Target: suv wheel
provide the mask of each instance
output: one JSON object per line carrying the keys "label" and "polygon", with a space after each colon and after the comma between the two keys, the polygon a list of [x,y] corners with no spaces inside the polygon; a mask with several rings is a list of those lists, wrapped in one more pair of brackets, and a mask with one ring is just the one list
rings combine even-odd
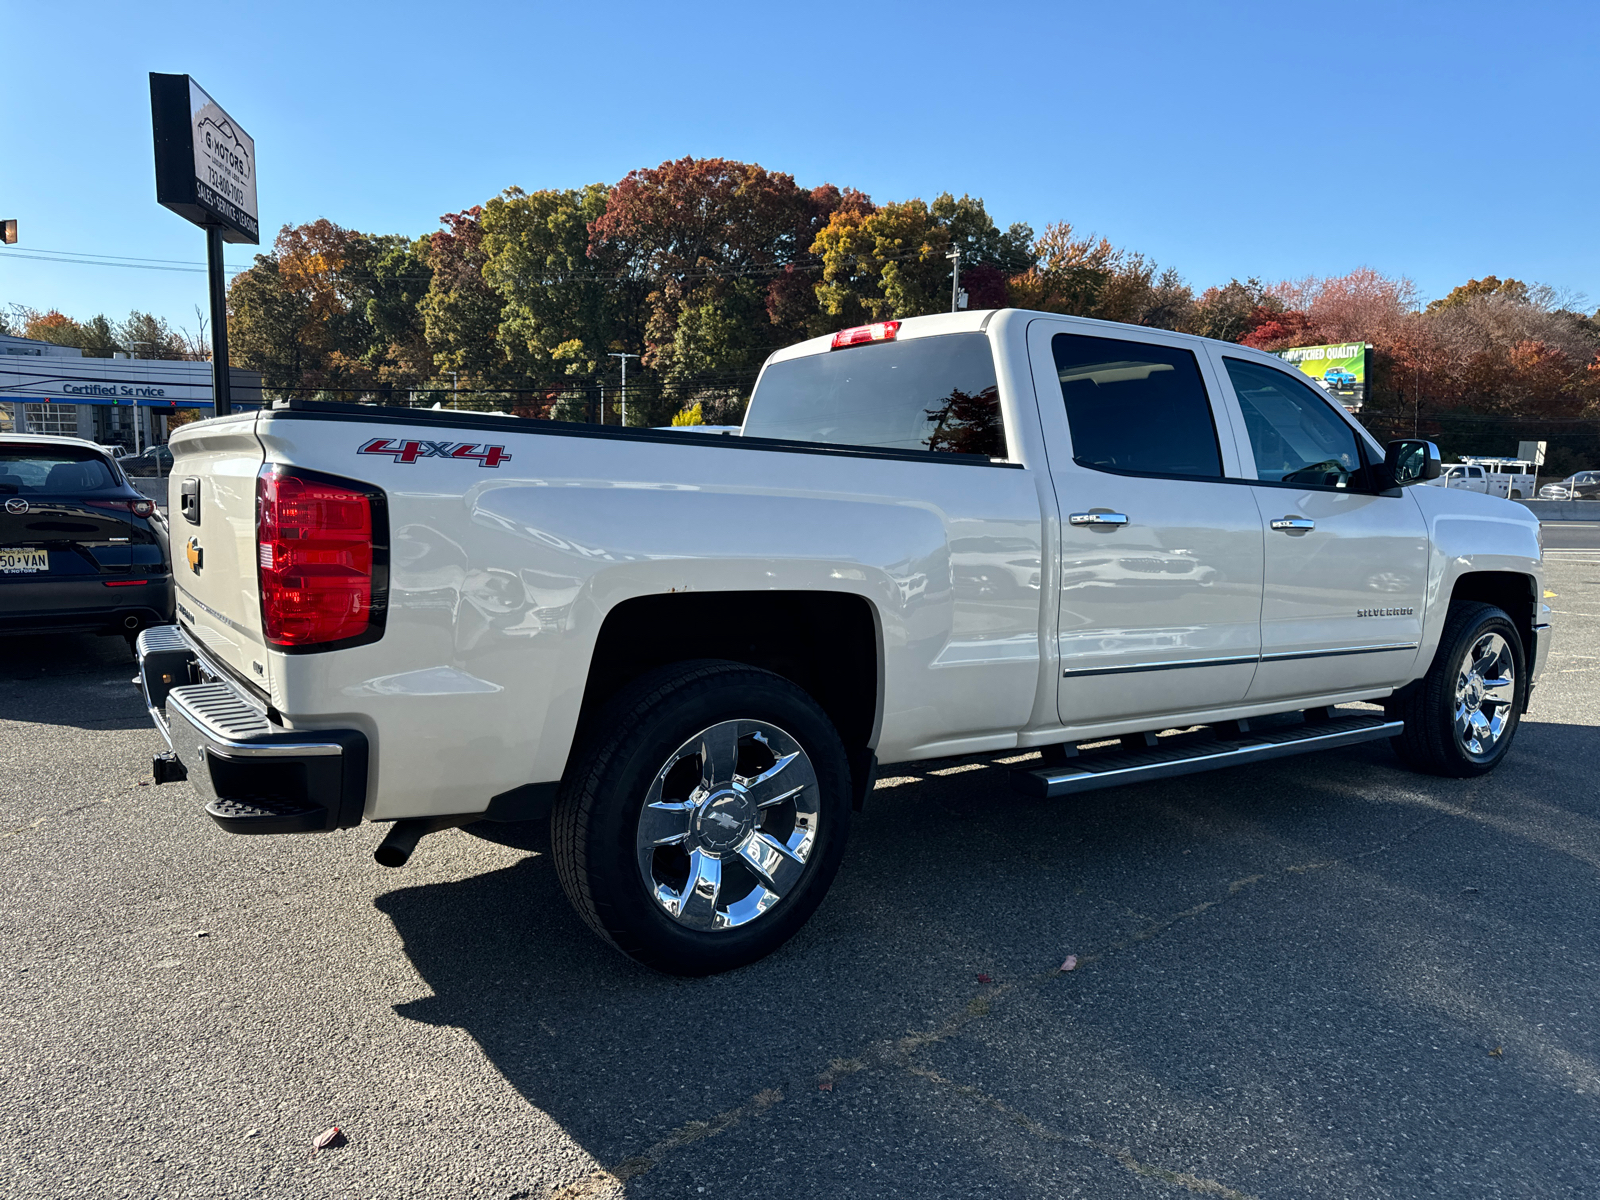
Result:
{"label": "suv wheel", "polygon": [[604,707],[564,782],[552,816],[552,850],[562,887],[586,923],[615,948],[656,969],[679,975],[705,975],[747,964],[773,951],[797,931],[822,901],[842,858],[851,812],[848,760],[842,742],[828,717],[808,694],[785,678],[740,664],[705,661],[666,667],[636,681]]}
{"label": "suv wheel", "polygon": [[1489,604],[1469,602],[1452,605],[1434,662],[1425,677],[1396,694],[1385,706],[1390,716],[1405,720],[1405,730],[1391,741],[1402,760],[1415,770],[1457,778],[1481,775],[1494,768],[1507,753],[1516,732],[1527,686],[1521,637],[1506,612]]}

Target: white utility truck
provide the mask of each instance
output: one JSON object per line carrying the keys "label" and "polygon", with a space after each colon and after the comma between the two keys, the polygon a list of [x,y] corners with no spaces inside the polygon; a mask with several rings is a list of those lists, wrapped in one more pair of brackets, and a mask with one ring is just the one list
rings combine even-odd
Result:
{"label": "white utility truck", "polygon": [[1435,486],[1479,492],[1513,500],[1530,499],[1536,497],[1537,467],[1526,460],[1463,456],[1459,463],[1445,464],[1439,476],[1427,482]]}
{"label": "white utility truck", "polygon": [[172,438],[171,510],[178,622],[140,637],[140,676],[151,713],[172,749],[154,763],[158,781],[187,779],[216,823],[235,833],[308,833],[390,821],[378,861],[399,866],[426,832],[474,822],[551,818],[553,856],[566,893],[591,927],[618,949],[667,972],[706,973],[753,961],[790,937],[822,901],[880,763],[1036,749],[1011,775],[1020,789],[1045,798],[1384,738],[1412,768],[1461,777],[1489,771],[1506,755],[1549,645],[1537,520],[1525,509],[1490,496],[1407,485],[1438,475],[1438,451],[1422,440],[1378,445],[1326,394],[1272,355],[1176,333],[1024,311],[1004,310],[923,317],[850,329],[774,352],[761,372],[739,437],[296,401],[186,426]]}
{"label": "white utility truck", "polygon": [[1486,457],[1462,456],[1462,463],[1483,469],[1487,494],[1517,500],[1537,497],[1537,465],[1527,460]]}

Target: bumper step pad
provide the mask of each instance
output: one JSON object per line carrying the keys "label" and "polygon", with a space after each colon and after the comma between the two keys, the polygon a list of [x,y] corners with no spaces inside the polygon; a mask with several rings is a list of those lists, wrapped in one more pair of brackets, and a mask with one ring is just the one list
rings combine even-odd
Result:
{"label": "bumper step pad", "polygon": [[217,798],[206,804],[205,811],[221,827],[235,833],[268,834],[313,832],[325,829],[327,813],[322,807],[267,799],[239,799]]}
{"label": "bumper step pad", "polygon": [[[1012,771],[1010,778],[1014,789],[1037,798],[1052,798],[1098,789],[1235,766],[1258,761],[1394,737],[1403,730],[1403,722],[1372,714],[1345,714],[1335,710],[1319,709],[1307,714],[1306,720],[1261,726],[1237,733],[1223,726],[1157,738],[1149,748],[1111,748],[1080,752],[1061,765]],[[1128,747],[1129,739],[1123,738],[1119,747]]]}

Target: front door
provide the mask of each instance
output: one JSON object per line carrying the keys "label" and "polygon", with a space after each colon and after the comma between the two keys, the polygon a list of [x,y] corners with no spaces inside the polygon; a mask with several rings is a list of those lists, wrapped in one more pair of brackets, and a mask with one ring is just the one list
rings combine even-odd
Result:
{"label": "front door", "polygon": [[1030,355],[1061,518],[1058,711],[1067,727],[1203,711],[1242,702],[1256,670],[1263,571],[1262,526],[1250,487],[1239,483],[1237,451],[1209,362],[1185,339],[1153,332],[1137,340],[1098,336],[1093,327],[1043,320],[1029,326]]}
{"label": "front door", "polygon": [[1262,613],[1262,661],[1248,694],[1252,703],[1394,686],[1412,676],[1421,635],[1427,567],[1427,530],[1416,500],[1404,490],[1381,496],[1370,488],[1364,463],[1376,458],[1370,443],[1363,459],[1360,435],[1342,411],[1293,372],[1222,352],[1219,365],[1236,401],[1242,456],[1248,455],[1252,487],[1265,524],[1265,586]]}

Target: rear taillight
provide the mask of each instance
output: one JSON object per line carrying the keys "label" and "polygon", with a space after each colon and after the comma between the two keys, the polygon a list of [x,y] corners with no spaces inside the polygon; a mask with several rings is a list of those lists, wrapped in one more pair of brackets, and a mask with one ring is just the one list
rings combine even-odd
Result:
{"label": "rear taillight", "polygon": [[901,324],[897,319],[868,325],[849,328],[839,331],[832,336],[831,349],[839,349],[864,344],[895,340]]}
{"label": "rear taillight", "polygon": [[382,493],[355,482],[268,464],[258,475],[257,494],[258,567],[264,635],[269,643],[282,648],[333,648],[333,644],[375,640],[381,633],[385,598],[386,535]]}

